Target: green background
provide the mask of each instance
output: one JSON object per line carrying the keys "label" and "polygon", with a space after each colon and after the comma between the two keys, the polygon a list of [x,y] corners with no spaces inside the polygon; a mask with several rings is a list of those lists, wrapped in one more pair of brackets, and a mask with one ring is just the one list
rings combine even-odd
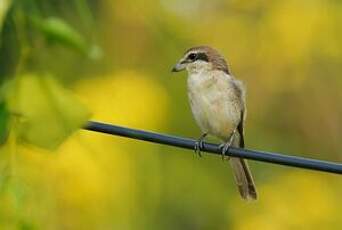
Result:
{"label": "green background", "polygon": [[341,162],[342,98],[342,5],[339,1],[329,0],[296,1],[292,0],[223,1],[215,0],[170,1],[78,0],[1,0],[0,5],[0,87],[0,229],[330,229],[342,229],[341,202],[342,183],[340,176],[250,161],[259,194],[259,201],[247,203],[239,198],[228,163],[221,161],[220,157],[205,154],[203,158],[195,157],[192,151],[78,130],[87,118],[124,126],[189,137],[197,138],[201,135],[192,117],[186,95],[186,73],[171,74],[170,69],[190,46],[206,44],[217,48],[227,59],[233,74],[246,84],[248,113],[246,125],[246,147],[252,149],[270,151]]}

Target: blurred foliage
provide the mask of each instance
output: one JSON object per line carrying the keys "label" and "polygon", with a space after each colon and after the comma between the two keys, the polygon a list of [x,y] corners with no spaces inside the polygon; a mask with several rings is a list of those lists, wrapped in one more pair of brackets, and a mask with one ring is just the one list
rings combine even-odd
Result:
{"label": "blurred foliage", "polygon": [[6,140],[8,132],[9,114],[6,108],[5,102],[3,101],[1,101],[0,104],[0,145],[4,143]]}
{"label": "blurred foliage", "polygon": [[8,94],[6,98],[9,111],[15,116],[14,127],[16,134],[22,141],[46,148],[56,148],[75,130],[82,126],[88,121],[89,115],[86,109],[74,98],[65,90],[50,76],[44,76],[26,75],[18,77],[11,85],[7,87]]}
{"label": "blurred foliage", "polygon": [[11,0],[4,0],[0,2],[0,31],[2,28],[3,22],[6,16],[8,10],[11,4]]}
{"label": "blurred foliage", "polygon": [[76,31],[62,20],[58,18],[48,18],[43,21],[37,20],[35,20],[37,28],[43,33],[50,42],[60,43],[66,46],[71,47],[81,52],[85,53],[87,46],[82,36]]}
{"label": "blurred foliage", "polygon": [[[0,132],[1,142],[8,136],[8,128],[12,122],[12,130],[19,138],[25,142],[43,147],[51,148],[55,148],[65,140],[73,131],[77,130],[87,122],[89,116],[84,106],[74,99],[54,80],[50,77],[46,77],[44,73],[40,68],[36,67],[31,68],[31,64],[36,58],[34,53],[36,40],[39,39],[40,32],[49,42],[57,43],[62,46],[72,48],[84,54],[87,53],[88,46],[82,36],[61,18],[43,17],[38,7],[44,4],[33,1],[14,1],[11,7],[11,2],[7,1],[2,4],[1,11],[2,9],[0,25],[4,19],[5,25],[2,34],[1,44],[2,56],[0,60],[1,66],[6,66],[1,74],[3,79],[1,98],[1,128]],[[25,74],[28,72],[36,72],[36,74]],[[8,115],[13,115],[11,120]],[[7,17],[5,18],[7,11],[9,11]],[[45,129],[48,125],[49,129]]]}
{"label": "blurred foliage", "polygon": [[251,166],[261,198],[257,202],[245,203],[238,196],[228,164],[215,157],[206,155],[200,159],[195,158],[190,151],[144,143],[86,131],[76,131],[89,117],[86,106],[94,119],[115,124],[198,138],[199,132],[191,115],[186,96],[186,73],[172,77],[170,69],[188,47],[205,43],[217,48],[226,56],[234,75],[246,83],[248,90],[248,113],[246,131],[246,143],[249,148],[288,153],[341,162],[342,98],[342,42],[342,3],[334,0],[290,1],[280,0],[268,1],[174,0],[170,1],[78,0],[0,0],[0,229],[341,229],[342,221],[340,217],[342,182],[338,176],[251,162]]}

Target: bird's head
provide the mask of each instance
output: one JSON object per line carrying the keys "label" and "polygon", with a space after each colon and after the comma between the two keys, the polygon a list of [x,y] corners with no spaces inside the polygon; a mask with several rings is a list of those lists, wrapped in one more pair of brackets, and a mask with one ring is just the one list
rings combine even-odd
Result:
{"label": "bird's head", "polygon": [[223,56],[216,50],[208,46],[197,46],[191,48],[186,51],[184,55],[179,61],[172,69],[172,72],[177,72],[181,71],[185,69],[187,70],[189,74],[199,73],[205,71],[219,70],[229,74],[228,66]]}

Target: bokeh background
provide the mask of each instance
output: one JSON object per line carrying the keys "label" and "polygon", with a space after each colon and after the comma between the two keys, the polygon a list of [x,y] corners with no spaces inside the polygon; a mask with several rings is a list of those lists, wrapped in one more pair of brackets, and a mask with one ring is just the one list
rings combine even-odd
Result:
{"label": "bokeh background", "polygon": [[247,203],[241,200],[236,190],[228,163],[215,156],[195,157],[191,151],[147,143],[80,130],[87,118],[130,127],[196,138],[201,134],[191,115],[186,96],[186,73],[174,75],[169,71],[188,47],[205,44],[215,47],[221,51],[227,59],[235,76],[244,81],[248,89],[248,113],[246,127],[246,148],[284,153],[341,162],[342,98],[342,7],[341,1],[331,0],[218,1],[190,0],[129,1],[119,0],[0,0],[0,87],[0,229],[325,229],[342,229],[342,182],[339,176],[256,162],[250,162],[259,192],[259,201]]}

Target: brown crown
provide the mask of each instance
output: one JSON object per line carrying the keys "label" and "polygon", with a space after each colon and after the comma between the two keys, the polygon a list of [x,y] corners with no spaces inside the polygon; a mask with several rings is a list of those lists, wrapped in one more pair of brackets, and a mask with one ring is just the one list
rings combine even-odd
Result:
{"label": "brown crown", "polygon": [[208,46],[195,46],[197,47],[193,47],[187,50],[185,53],[188,53],[192,51],[197,52],[202,52],[207,56],[210,63],[212,63],[214,69],[216,70],[220,70],[228,74],[230,73],[227,63],[222,55],[215,49]]}

